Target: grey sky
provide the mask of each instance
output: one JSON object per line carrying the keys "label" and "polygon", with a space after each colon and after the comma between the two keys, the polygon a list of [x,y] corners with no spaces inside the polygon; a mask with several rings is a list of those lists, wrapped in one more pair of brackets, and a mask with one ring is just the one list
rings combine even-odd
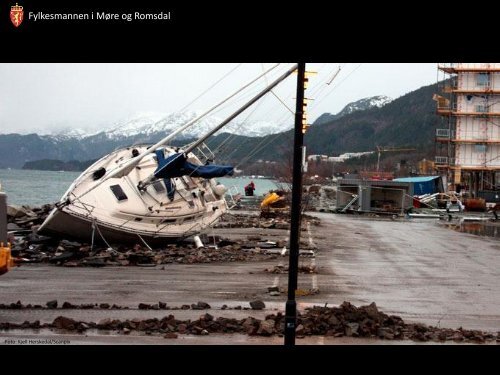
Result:
{"label": "grey sky", "polygon": [[[18,132],[25,133],[32,131],[49,132],[53,129],[74,127],[95,129],[107,127],[142,114],[155,113],[169,113],[180,110],[230,70],[237,67],[231,75],[187,109],[194,110],[204,110],[263,71],[263,67],[268,68],[274,64],[182,64],[165,63],[161,64],[0,64],[0,133]],[[306,95],[316,99],[310,106],[309,115],[311,122],[324,112],[336,113],[348,103],[368,96],[383,95],[396,98],[425,85],[436,83],[436,63],[414,64],[329,63],[325,64],[308,64],[308,69],[318,71],[318,75],[312,77]],[[292,122],[291,113],[271,95],[251,116],[251,121]],[[276,94],[292,109],[295,81],[291,78],[276,90]],[[326,84],[340,65],[342,69],[330,86]],[[282,64],[284,69],[291,64]],[[218,116],[225,115],[223,110]]]}

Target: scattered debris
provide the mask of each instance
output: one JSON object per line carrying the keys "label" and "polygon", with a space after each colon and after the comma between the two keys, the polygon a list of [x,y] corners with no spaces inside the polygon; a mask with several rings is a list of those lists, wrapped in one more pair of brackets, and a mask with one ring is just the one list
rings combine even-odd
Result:
{"label": "scattered debris", "polygon": [[[265,269],[265,272],[279,274],[288,273],[289,268],[288,266],[280,265],[276,265],[272,267]],[[298,267],[298,271],[299,273],[318,274],[316,265],[308,264],[310,265],[299,265]]]}
{"label": "scattered debris", "polygon": [[254,310],[261,310],[265,308],[265,303],[262,301],[260,300],[250,301],[250,307]]}
{"label": "scattered debris", "polygon": [[336,186],[332,186],[324,185],[313,184],[307,188],[307,200],[306,204],[309,211],[329,212],[333,211],[333,207],[336,205],[337,191]]}
{"label": "scattered debris", "polygon": [[79,323],[74,320],[66,317],[60,316],[53,321],[53,324],[54,328],[70,330],[73,330],[78,324]]}
{"label": "scattered debris", "polygon": [[[298,336],[307,336],[316,335],[340,337],[344,336],[355,337],[370,337],[388,340],[397,340],[410,339],[416,341],[428,341],[443,342],[448,341],[478,343],[482,343],[500,340],[500,334],[497,334],[475,330],[440,328],[417,323],[405,323],[400,317],[393,315],[388,315],[378,310],[375,302],[369,305],[357,307],[345,301],[340,307],[328,307],[316,306],[306,309],[304,313],[298,315],[296,332]],[[240,319],[217,317],[207,314],[201,315],[199,319],[182,321],[176,319],[172,314],[162,318],[122,320],[105,318],[98,323],[77,321],[60,315],[51,323],[42,324],[38,321],[33,322],[15,323],[4,322],[0,324],[0,330],[22,329],[56,328],[62,330],[84,332],[89,329],[108,330],[117,330],[127,334],[134,330],[150,334],[154,333],[161,334],[166,338],[177,338],[179,334],[207,335],[214,333],[243,333],[263,336],[282,335],[285,321],[283,313],[268,315],[262,320],[251,317]]]}
{"label": "scattered debris", "polygon": [[[204,248],[197,248],[196,243],[188,240],[169,245],[163,248],[151,249],[143,244],[137,244],[131,248],[121,245],[112,247],[92,246],[88,243],[82,243],[65,239],[38,235],[37,231],[40,225],[51,212],[53,205],[45,205],[41,207],[17,206],[11,205],[8,209],[8,223],[10,239],[13,245],[12,250],[12,255],[18,263],[37,263],[42,262],[62,266],[71,267],[86,266],[93,267],[116,266],[129,266],[152,267],[174,263],[188,264],[199,263],[249,261],[256,261],[270,259],[280,254],[286,244],[283,240],[275,242],[266,240],[262,235],[249,235],[247,239],[234,241],[218,236],[212,236],[202,240],[208,245]],[[266,220],[255,216],[230,213],[224,215],[216,227],[225,228],[274,228],[289,229],[289,217],[285,215]],[[320,224],[318,219],[304,215],[305,220],[314,225]],[[305,250],[308,244],[303,244]]]}
{"label": "scattered debris", "polygon": [[279,287],[277,286],[270,286],[272,287],[268,287],[268,292],[273,292],[278,291],[279,293]]}
{"label": "scattered debris", "polygon": [[295,295],[298,296],[303,296],[314,295],[319,294],[319,289],[311,288],[313,289],[298,289],[295,291]]}
{"label": "scattered debris", "polygon": [[204,302],[198,302],[197,304],[193,304],[191,305],[191,309],[196,310],[210,309],[211,307],[208,303]]}
{"label": "scattered debris", "polygon": [[[270,217],[265,217],[251,216],[243,214],[225,213],[214,227],[215,228],[260,228],[289,229],[290,221],[290,215],[289,211],[283,211],[285,212],[275,213]],[[320,219],[304,214],[303,213],[302,218],[304,222],[308,222],[312,225],[316,226],[320,225]],[[263,239],[253,239],[259,236],[249,236],[248,241],[259,241]]]}

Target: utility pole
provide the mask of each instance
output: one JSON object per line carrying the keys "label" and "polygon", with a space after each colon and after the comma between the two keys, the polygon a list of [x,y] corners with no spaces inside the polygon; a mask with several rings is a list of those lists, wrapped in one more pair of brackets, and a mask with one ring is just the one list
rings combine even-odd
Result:
{"label": "utility pole", "polygon": [[308,126],[304,124],[304,107],[305,71],[305,63],[299,63],[297,73],[297,85],[294,140],[293,167],[292,196],[290,236],[289,267],[288,290],[288,298],[286,303],[285,318],[285,333],[284,342],[285,346],[290,347],[295,345],[295,338],[297,311],[297,307],[295,297],[295,293],[297,288],[298,276],[299,240],[300,232],[301,208],[302,184],[302,162],[303,134]]}

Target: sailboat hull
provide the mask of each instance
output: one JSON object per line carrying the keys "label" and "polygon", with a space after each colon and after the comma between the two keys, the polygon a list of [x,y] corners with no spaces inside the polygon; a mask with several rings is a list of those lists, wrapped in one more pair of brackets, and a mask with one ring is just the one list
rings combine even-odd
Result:
{"label": "sailboat hull", "polygon": [[[126,175],[110,178],[101,182],[105,171],[112,170],[117,164],[135,157],[136,151],[144,152],[148,146],[135,146],[118,150],[100,159],[77,178],[38,230],[38,234],[80,239],[86,243],[101,242],[112,244],[145,244],[153,246],[174,242],[192,235],[202,233],[218,220],[228,207],[224,198],[225,188],[212,178],[204,178],[187,175],[168,179],[158,179],[152,184],[141,190],[138,185],[154,172],[158,165],[158,159],[152,155],[144,159]],[[194,154],[190,154],[189,161],[198,165],[204,165]],[[174,149],[165,146],[164,152],[167,156],[176,153]]]}
{"label": "sailboat hull", "polygon": [[87,243],[91,243],[93,237],[95,243],[124,244],[144,244],[144,242],[150,246],[160,246],[164,244],[174,243],[195,233],[187,233],[183,234],[177,233],[173,233],[169,236],[164,234],[160,236],[141,232],[124,231],[107,226],[105,223],[100,223],[93,227],[92,222],[84,219],[76,217],[61,210],[55,209],[49,222],[38,233],[44,235],[54,236],[75,239]]}

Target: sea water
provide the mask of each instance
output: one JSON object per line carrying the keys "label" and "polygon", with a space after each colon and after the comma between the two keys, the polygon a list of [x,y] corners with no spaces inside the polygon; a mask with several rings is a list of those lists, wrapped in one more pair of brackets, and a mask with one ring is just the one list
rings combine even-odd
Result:
{"label": "sea water", "polygon": [[[72,183],[81,173],[77,172],[49,171],[6,169],[0,169],[0,183],[2,186],[2,191],[7,194],[7,200],[8,204],[39,206],[46,204],[58,202],[63,195]],[[244,196],[244,186],[253,181],[256,188],[253,194],[259,196],[264,195],[269,191],[277,188],[275,181],[271,179],[259,178],[250,177],[222,178],[218,178],[217,181],[223,184],[234,193],[238,192]]]}
{"label": "sea water", "polygon": [[0,169],[0,182],[2,186],[2,191],[7,194],[7,203],[12,204],[38,206],[59,201],[71,184],[80,174],[79,172],[65,172],[49,171],[5,169]]}

